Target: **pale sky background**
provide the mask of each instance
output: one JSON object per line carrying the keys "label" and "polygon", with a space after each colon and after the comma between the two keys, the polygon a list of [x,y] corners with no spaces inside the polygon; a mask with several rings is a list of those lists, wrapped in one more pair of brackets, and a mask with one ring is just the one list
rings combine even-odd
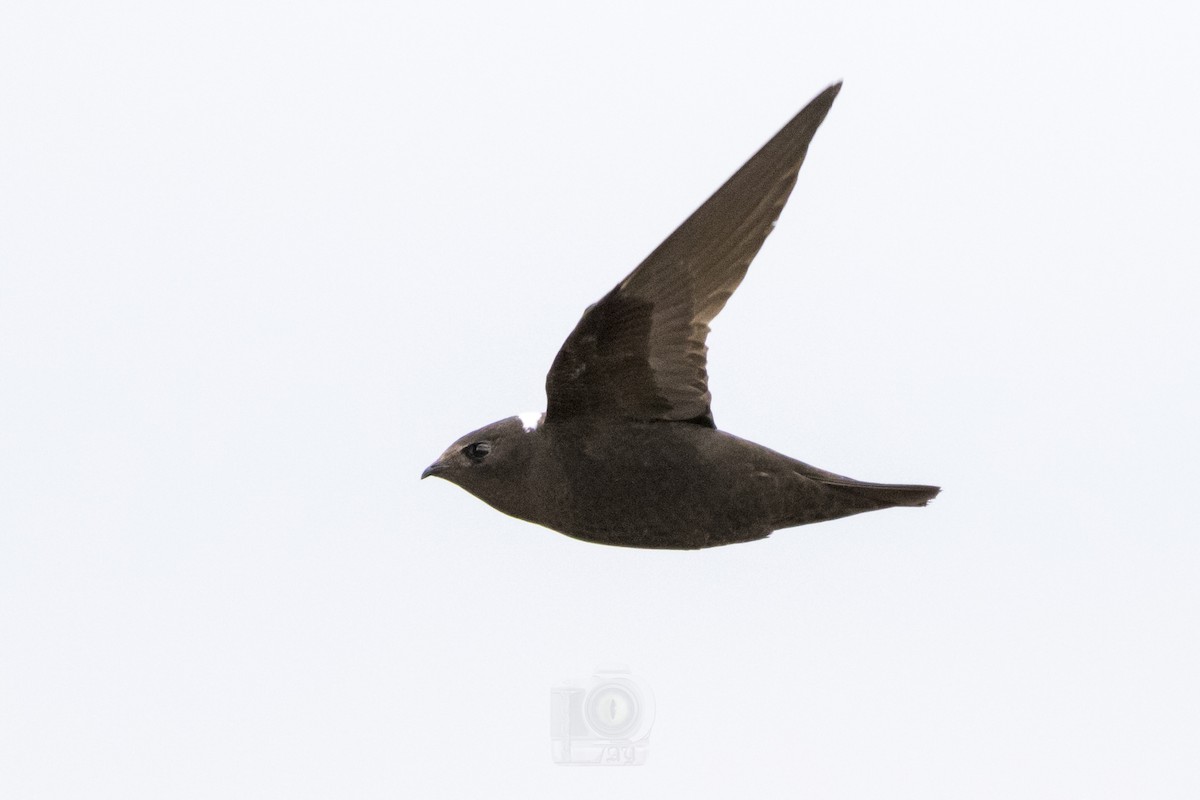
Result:
{"label": "pale sky background", "polygon": [[[1200,542],[1197,535],[1200,61],[1192,3],[606,3],[17,3],[0,9],[0,798],[797,797],[801,798],[1200,797]],[[945,491],[927,510],[896,509],[778,533],[763,542],[699,552],[644,552],[589,545],[501,515],[453,486],[417,476],[457,436],[500,417],[544,407],[544,372],[585,306],[606,292],[808,100],[838,78],[846,85],[814,142],[789,207],[710,337],[714,414],[720,427],[823,467],[866,480],[939,483]],[[550,687],[620,662],[653,689],[658,708],[643,768],[565,769],[550,762]]]}

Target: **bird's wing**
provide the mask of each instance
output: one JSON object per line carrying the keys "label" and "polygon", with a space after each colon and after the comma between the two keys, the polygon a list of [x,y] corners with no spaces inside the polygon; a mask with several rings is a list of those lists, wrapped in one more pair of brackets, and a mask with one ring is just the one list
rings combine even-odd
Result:
{"label": "bird's wing", "polygon": [[586,416],[613,419],[687,421],[713,427],[706,368],[708,326],[735,290],[780,214],[792,190],[810,142],[840,90],[841,83],[830,86],[806,106],[613,290],[587,310],[556,356],[547,378],[547,423]]}

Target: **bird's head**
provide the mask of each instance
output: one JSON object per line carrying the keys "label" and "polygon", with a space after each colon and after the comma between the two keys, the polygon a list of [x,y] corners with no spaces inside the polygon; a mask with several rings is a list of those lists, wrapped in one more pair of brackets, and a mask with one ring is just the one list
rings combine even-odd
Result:
{"label": "bird's head", "polygon": [[540,421],[539,415],[521,415],[498,421],[463,436],[446,449],[438,459],[423,471],[421,478],[435,476],[450,481],[499,509],[511,491],[524,475],[534,449],[533,444]]}

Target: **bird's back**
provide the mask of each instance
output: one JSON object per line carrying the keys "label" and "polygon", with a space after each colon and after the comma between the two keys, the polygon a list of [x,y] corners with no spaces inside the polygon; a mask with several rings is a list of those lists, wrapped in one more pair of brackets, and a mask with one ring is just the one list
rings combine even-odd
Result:
{"label": "bird's back", "polygon": [[924,505],[938,490],[934,487],[863,483],[821,470],[759,445],[715,429],[687,423],[591,422],[559,425],[545,424],[539,431],[543,446],[534,466],[537,483],[546,488],[536,509],[525,518],[579,539],[613,545],[658,548],[691,549],[760,539],[776,529],[822,521],[896,505]]}

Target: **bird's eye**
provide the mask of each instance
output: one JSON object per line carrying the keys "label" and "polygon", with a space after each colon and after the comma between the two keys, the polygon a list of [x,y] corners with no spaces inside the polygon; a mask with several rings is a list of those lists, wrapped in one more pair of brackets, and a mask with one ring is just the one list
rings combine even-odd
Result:
{"label": "bird's eye", "polygon": [[480,461],[489,454],[491,447],[490,443],[484,441],[468,444],[462,451],[467,457],[476,462]]}

